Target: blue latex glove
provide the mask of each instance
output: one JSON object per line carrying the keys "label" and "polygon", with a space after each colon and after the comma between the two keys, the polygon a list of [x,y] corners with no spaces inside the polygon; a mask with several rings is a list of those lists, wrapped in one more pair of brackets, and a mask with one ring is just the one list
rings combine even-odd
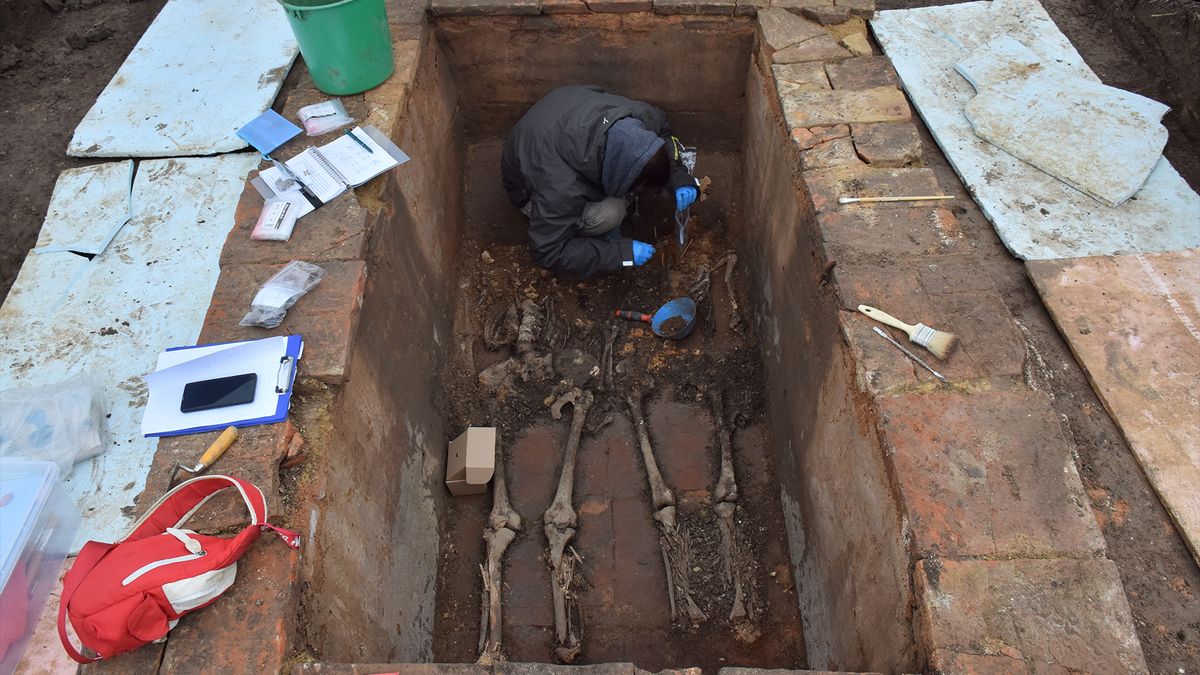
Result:
{"label": "blue latex glove", "polygon": [[698,191],[696,187],[686,186],[675,189],[676,211],[682,211],[688,208],[698,198]]}
{"label": "blue latex glove", "polygon": [[640,266],[649,261],[655,252],[655,248],[650,244],[636,240],[632,242],[633,254],[633,258],[635,266]]}

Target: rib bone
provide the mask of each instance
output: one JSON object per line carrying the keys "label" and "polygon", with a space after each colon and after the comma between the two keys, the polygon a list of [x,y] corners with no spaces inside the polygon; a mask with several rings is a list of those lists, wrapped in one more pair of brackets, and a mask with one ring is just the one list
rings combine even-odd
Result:
{"label": "rib bone", "polygon": [[570,630],[567,602],[571,600],[570,586],[574,576],[575,558],[563,556],[564,548],[574,538],[577,515],[572,506],[573,486],[577,452],[588,411],[594,400],[591,392],[574,389],[554,404],[552,411],[558,413],[567,402],[573,403],[574,408],[571,427],[564,455],[564,461],[554,499],[544,514],[544,531],[549,544],[549,557],[552,579],[552,593],[555,618],[556,656],[562,663],[573,663],[581,651],[581,638],[576,630]]}
{"label": "rib bone", "polygon": [[[495,463],[493,505],[489,518],[489,526],[483,535],[487,549],[486,563],[480,567],[484,586],[484,596],[481,603],[482,609],[479,664],[488,664],[504,660],[502,652],[502,562],[504,553],[513,540],[521,526],[521,518],[510,504],[507,492],[502,447],[497,443]],[[486,627],[486,639],[482,633]]]}

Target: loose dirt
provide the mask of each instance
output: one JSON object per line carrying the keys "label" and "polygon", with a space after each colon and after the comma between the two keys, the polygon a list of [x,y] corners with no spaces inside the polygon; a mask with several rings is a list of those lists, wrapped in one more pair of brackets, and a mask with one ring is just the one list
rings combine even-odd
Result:
{"label": "loose dirt", "polygon": [[[657,243],[656,258],[635,273],[584,280],[562,279],[534,266],[526,245],[500,245],[468,237],[461,256],[460,279],[469,280],[456,331],[461,346],[451,389],[448,434],[472,424],[497,425],[513,501],[526,522],[505,564],[506,654],[514,660],[549,660],[548,633],[527,630],[537,622],[519,608],[536,602],[549,586],[541,517],[558,476],[571,408],[563,408],[563,422],[552,424],[550,407],[557,396],[575,387],[589,388],[597,398],[589,414],[576,473],[575,510],[617,519],[623,503],[611,492],[632,490],[630,515],[641,528],[614,529],[615,546],[652,552],[653,565],[642,566],[619,554],[611,562],[589,521],[580,521],[577,546],[594,578],[643,576],[636,591],[622,594],[623,583],[585,582],[575,590],[584,618],[584,662],[628,660],[650,669],[693,664],[714,670],[724,664],[800,667],[804,659],[795,599],[790,587],[786,550],[766,543],[783,540],[782,516],[762,428],[764,378],[754,334],[731,329],[733,311],[724,282],[725,265],[733,264],[734,292],[744,294],[745,272],[730,255],[717,227],[690,226],[698,235],[682,252],[669,240],[674,228],[667,213],[642,206],[643,217],[633,237]],[[696,627],[687,622],[680,599],[678,621],[622,623],[614,620],[630,604],[669,607],[650,500],[625,397],[648,376],[654,387],[645,400],[656,459],[678,503],[679,522],[686,533],[688,582],[693,598],[710,620]],[[434,658],[444,661],[471,661],[477,657],[478,572],[483,546],[474,525],[458,525],[443,534],[443,549],[456,551],[440,570]],[[685,440],[655,412],[670,404],[689,426],[711,428],[710,390],[722,388],[726,423],[733,431],[739,496],[736,518],[738,542],[733,567],[743,586],[749,618],[730,621],[733,588],[723,563],[720,533],[711,495],[719,464],[715,437]],[[656,337],[646,323],[615,319],[613,310],[623,308],[650,313],[669,299],[685,295],[698,300],[699,315],[691,335],[679,341]],[[452,502],[446,523],[475,523],[485,519],[490,503],[485,499]],[[555,439],[544,461],[531,466],[523,439],[549,428]],[[611,453],[629,460],[634,471],[596,489]],[[670,480],[685,473],[700,473],[699,483]],[[656,649],[644,642],[650,631],[664,640]],[[611,374],[604,358],[611,340]]]}
{"label": "loose dirt", "polygon": [[[74,129],[166,0],[9,0],[0,4],[0,95],[4,101],[0,124],[0,192],[8,198],[0,215],[0,296],[6,295],[28,250],[34,245],[57,176],[62,169],[94,163],[66,157],[65,148]],[[1197,672],[1200,662],[1200,576],[1115,426],[1105,413],[1015,262],[1008,260],[988,267],[1018,319],[1030,330],[1030,342],[1055,372],[1040,374],[1079,449],[1080,469],[1108,543],[1108,555],[1118,564],[1151,672]],[[1197,92],[1180,88],[1162,52],[1190,51],[1195,64],[1196,41],[1160,39],[1157,44],[1129,39],[1128,27],[1103,4],[1086,0],[1043,0],[1049,12],[1104,82],[1161,100],[1180,110],[1197,100]],[[728,377],[728,388],[752,399],[754,370],[723,366],[713,351],[681,356],[686,344],[669,346],[631,326],[623,326],[617,352],[636,344],[651,347],[648,365],[670,386],[670,398],[685,399],[699,390],[695,383]],[[587,283],[572,294],[558,287],[558,321],[572,328],[566,341],[595,356],[604,338],[593,308],[636,307],[651,310],[664,298],[655,287],[617,280]],[[1200,129],[1186,116],[1173,112],[1164,120],[1171,134],[1166,154],[1194,188],[1200,185]],[[510,410],[500,421],[510,428],[522,428],[535,416],[545,415],[545,404],[532,396],[510,396]],[[1192,0],[1154,2],[1155,13],[1178,17],[1178,25],[1196,25],[1197,3]],[[524,267],[518,275],[505,277],[508,291],[555,289],[550,278]],[[758,406],[749,400],[726,405],[751,430]],[[744,358],[750,364],[756,349],[735,340],[724,346],[726,359]],[[941,0],[878,0],[881,9],[946,3]],[[982,237],[991,230],[975,210],[959,217]],[[478,403],[460,391],[455,423],[468,422],[463,413]],[[479,307],[495,313],[502,295],[497,287],[480,300]],[[496,265],[513,264],[520,252],[491,249]],[[624,413],[611,399],[593,413],[593,417]],[[786,565],[771,577],[771,585],[788,588]],[[480,351],[476,367],[483,368],[500,356]],[[944,160],[936,151],[926,162],[948,173]],[[452,645],[439,645],[439,654],[451,653]],[[705,330],[703,306],[697,335]],[[477,538],[470,542],[473,551],[482,548]],[[487,512],[481,501],[475,511]]]}

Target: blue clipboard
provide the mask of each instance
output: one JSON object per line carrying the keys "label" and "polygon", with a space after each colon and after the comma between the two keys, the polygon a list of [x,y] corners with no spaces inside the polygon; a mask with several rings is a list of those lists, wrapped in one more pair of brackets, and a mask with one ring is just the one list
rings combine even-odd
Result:
{"label": "blue clipboard", "polygon": [[[243,427],[280,422],[286,419],[300,359],[303,353],[303,340],[301,335],[288,335],[255,340],[168,348],[159,362],[167,355],[204,348],[208,353],[194,360],[185,360],[147,376],[150,394],[143,420],[143,434],[148,437],[162,437],[189,434],[223,429],[229,426]],[[178,406],[184,382],[224,376],[250,368],[260,376],[255,402],[240,406],[190,413],[179,413]],[[218,347],[232,348],[224,350],[213,350]],[[191,424],[192,419],[200,422]]]}

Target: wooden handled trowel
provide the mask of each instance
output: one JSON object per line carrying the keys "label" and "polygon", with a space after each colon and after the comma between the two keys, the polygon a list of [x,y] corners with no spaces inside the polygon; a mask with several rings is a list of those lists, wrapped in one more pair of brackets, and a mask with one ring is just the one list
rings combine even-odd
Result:
{"label": "wooden handled trowel", "polygon": [[199,461],[195,466],[189,467],[183,464],[177,464],[172,471],[168,486],[168,490],[172,489],[178,482],[179,473],[183,471],[194,476],[200,475],[207,471],[239,437],[239,433],[233,425],[224,430],[202,455]]}

